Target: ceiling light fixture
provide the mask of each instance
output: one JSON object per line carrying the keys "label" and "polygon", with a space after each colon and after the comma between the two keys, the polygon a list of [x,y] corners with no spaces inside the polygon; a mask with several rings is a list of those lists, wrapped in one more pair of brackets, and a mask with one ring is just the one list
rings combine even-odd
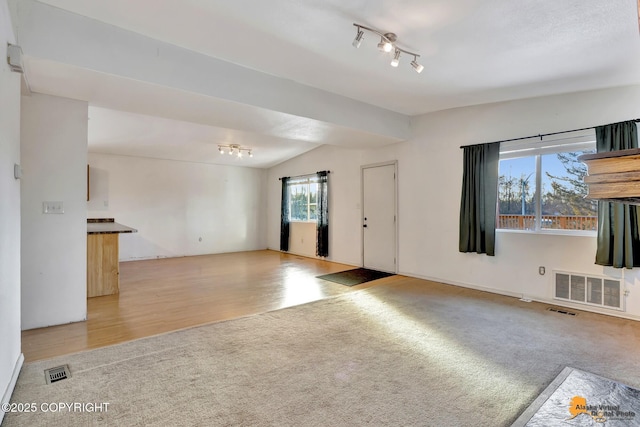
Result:
{"label": "ceiling light fixture", "polygon": [[252,148],[243,147],[238,144],[232,144],[226,145],[222,144],[218,146],[218,151],[222,154],[236,155],[238,158],[242,158],[245,151],[249,157],[253,157]]}
{"label": "ceiling light fixture", "polygon": [[380,36],[381,39],[377,46],[379,50],[388,53],[394,51],[394,57],[391,62],[391,66],[396,67],[399,65],[399,58],[401,53],[404,53],[415,58],[411,61],[411,65],[417,73],[421,73],[425,67],[418,63],[417,58],[421,55],[401,48],[396,45],[397,38],[396,34],[388,32],[389,33],[382,33],[382,32],[360,24],[354,23],[353,24],[357,29],[357,34],[352,44],[355,48],[359,48],[363,38],[364,30],[366,30]]}

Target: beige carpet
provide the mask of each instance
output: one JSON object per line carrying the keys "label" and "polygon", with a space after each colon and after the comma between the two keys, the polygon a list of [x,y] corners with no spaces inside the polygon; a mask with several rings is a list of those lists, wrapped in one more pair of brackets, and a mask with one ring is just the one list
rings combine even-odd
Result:
{"label": "beige carpet", "polygon": [[[411,279],[398,286],[380,286],[297,307],[201,327],[45,361],[25,364],[11,401],[36,404],[36,413],[7,413],[3,426],[275,426],[509,426],[567,365],[634,386],[640,387],[640,323],[586,313],[573,317],[547,311],[544,305]],[[107,412],[44,412],[39,408],[53,402],[76,403],[109,403]],[[43,369],[69,363],[73,378],[45,386]]]}

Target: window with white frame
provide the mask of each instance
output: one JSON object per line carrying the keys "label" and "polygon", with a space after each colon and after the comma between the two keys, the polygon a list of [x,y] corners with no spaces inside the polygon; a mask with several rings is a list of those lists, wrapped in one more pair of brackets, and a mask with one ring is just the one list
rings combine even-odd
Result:
{"label": "window with white frame", "polygon": [[588,189],[582,180],[587,171],[586,165],[576,159],[579,155],[595,152],[595,130],[582,131],[548,137],[506,142],[501,143],[499,171],[498,206],[498,215],[497,228],[535,231],[556,230],[593,231],[597,230],[597,202],[586,198]]}
{"label": "window with white frame", "polygon": [[289,182],[289,205],[290,221],[317,221],[317,203],[318,189],[317,176],[313,176],[300,178],[292,178]]}

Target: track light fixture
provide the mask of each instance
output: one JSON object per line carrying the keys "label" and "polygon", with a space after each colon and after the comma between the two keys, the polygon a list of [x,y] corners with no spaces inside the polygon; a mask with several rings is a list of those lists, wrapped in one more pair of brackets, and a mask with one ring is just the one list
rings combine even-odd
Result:
{"label": "track light fixture", "polygon": [[251,148],[243,147],[238,144],[231,144],[229,145],[218,145],[218,151],[222,154],[236,155],[238,158],[242,158],[245,151],[249,157],[253,157],[252,150]]}
{"label": "track light fixture", "polygon": [[404,53],[414,58],[410,64],[417,73],[421,73],[425,67],[418,63],[417,59],[420,55],[416,53],[408,51],[399,47],[396,45],[397,37],[395,33],[382,33],[382,32],[366,26],[355,23],[353,23],[357,30],[357,34],[352,44],[355,48],[359,48],[362,42],[364,34],[364,30],[366,30],[380,36],[381,39],[377,46],[379,50],[387,53],[394,52],[394,56],[391,61],[390,65],[394,67],[398,67],[401,53]]}

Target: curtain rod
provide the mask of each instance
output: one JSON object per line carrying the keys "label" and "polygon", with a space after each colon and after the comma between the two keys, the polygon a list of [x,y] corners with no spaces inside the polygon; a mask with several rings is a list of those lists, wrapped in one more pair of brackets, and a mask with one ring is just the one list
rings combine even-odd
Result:
{"label": "curtain rod", "polygon": [[[516,138],[494,141],[491,143],[498,143],[516,141],[534,138],[539,138],[542,140],[543,137],[556,135],[560,134],[569,133],[585,130],[593,129],[597,126],[588,127],[570,130],[541,134],[524,137]],[[470,144],[468,145],[459,146],[461,149],[467,147],[477,145],[483,145],[481,144]],[[628,121],[640,122],[640,119],[634,119]]]}
{"label": "curtain rod", "polygon": [[284,178],[294,178],[307,177],[312,176],[321,172],[325,172],[330,175],[331,171],[327,170],[328,171],[319,171],[314,174],[313,173],[309,174],[298,175],[296,176],[286,177],[278,178],[278,180],[282,180]]}

